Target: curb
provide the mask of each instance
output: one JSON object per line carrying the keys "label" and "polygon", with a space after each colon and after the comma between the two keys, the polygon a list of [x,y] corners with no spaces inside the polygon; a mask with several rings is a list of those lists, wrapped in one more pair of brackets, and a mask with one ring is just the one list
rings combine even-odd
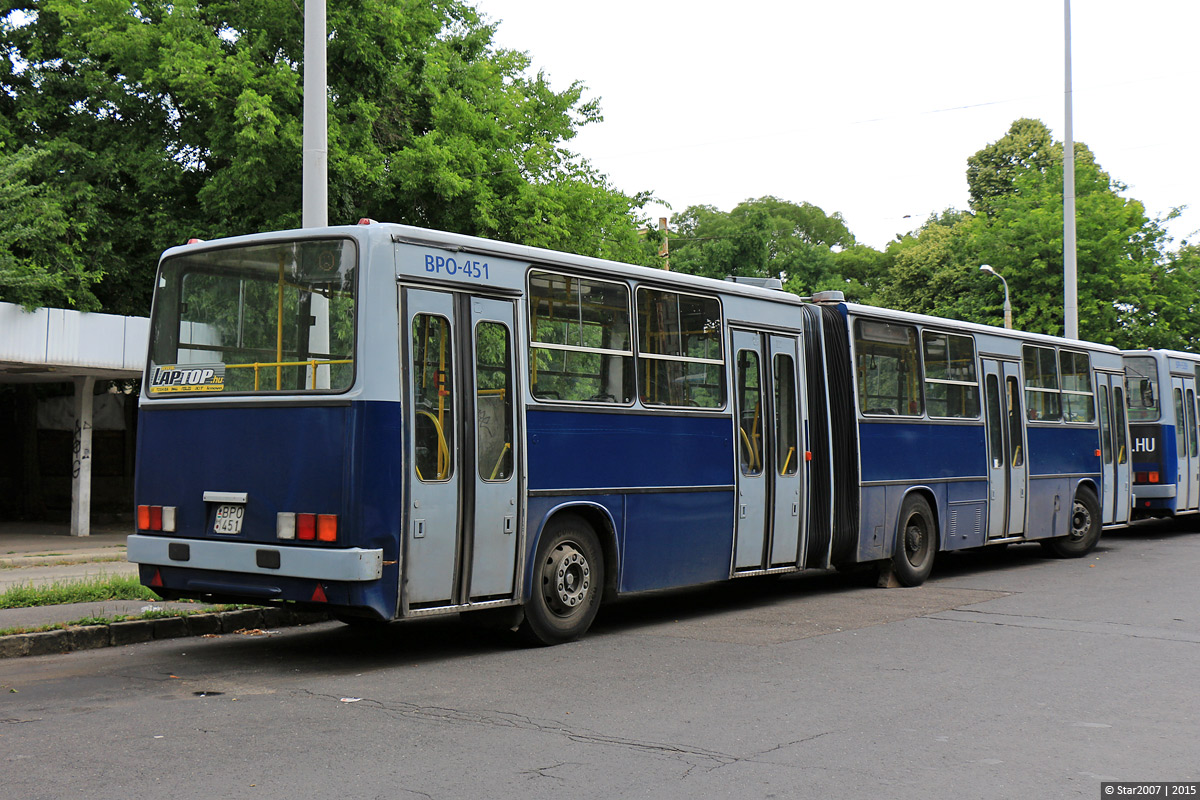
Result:
{"label": "curb", "polygon": [[74,626],[64,629],[32,633],[16,634],[0,637],[0,659],[30,656],[65,654],[69,652],[193,636],[229,634],[248,629],[292,627],[330,620],[329,613],[319,611],[298,611],[285,608],[266,607],[223,612],[201,613],[184,616],[115,622],[105,625]]}
{"label": "curb", "polygon": [[102,564],[127,562],[126,548],[122,545],[113,547],[57,553],[10,555],[0,557],[0,567],[13,569],[20,568],[43,566],[70,565],[85,563],[98,563]]}

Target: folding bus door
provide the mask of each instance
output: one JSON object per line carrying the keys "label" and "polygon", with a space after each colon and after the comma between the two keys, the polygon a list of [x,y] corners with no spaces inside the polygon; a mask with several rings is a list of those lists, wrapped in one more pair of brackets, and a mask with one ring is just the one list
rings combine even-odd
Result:
{"label": "folding bus door", "polygon": [[735,420],[738,458],[736,524],[735,573],[796,566],[799,558],[802,527],[804,453],[799,392],[798,342],[794,337],[733,330]]}
{"label": "folding bus door", "polygon": [[1177,478],[1177,511],[1193,511],[1200,507],[1200,443],[1197,432],[1195,379],[1191,377],[1172,376],[1172,381],[1178,467]]}
{"label": "folding bus door", "polygon": [[518,454],[514,352],[514,306],[512,301],[409,288],[402,290],[404,325],[400,332],[408,445],[406,455],[409,491],[404,518],[406,526],[402,566],[404,603],[411,610],[511,598],[514,590],[519,533]]}
{"label": "folding bus door", "polygon": [[798,379],[801,372],[798,365],[798,344],[795,338],[772,335],[767,337],[771,363],[770,376],[774,435],[772,439],[773,462],[771,468],[774,484],[769,567],[797,565],[803,533],[801,509],[805,507],[802,479],[805,466],[805,450],[800,426],[803,416],[801,396],[798,390]]}
{"label": "folding bus door", "polygon": [[1027,475],[1023,395],[1019,363],[983,358],[984,398],[988,444],[988,539],[998,539],[1022,535],[1025,531]]}
{"label": "folding bus door", "polygon": [[1097,373],[1101,451],[1103,523],[1107,525],[1127,522],[1130,514],[1130,463],[1127,445],[1127,436],[1122,375]]}

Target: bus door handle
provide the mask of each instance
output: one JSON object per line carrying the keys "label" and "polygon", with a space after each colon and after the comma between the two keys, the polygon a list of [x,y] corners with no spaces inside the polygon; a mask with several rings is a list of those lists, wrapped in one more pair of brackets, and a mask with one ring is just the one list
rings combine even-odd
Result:
{"label": "bus door handle", "polygon": [[414,538],[425,538],[425,526],[426,520],[422,519],[414,519],[414,532],[413,534]]}

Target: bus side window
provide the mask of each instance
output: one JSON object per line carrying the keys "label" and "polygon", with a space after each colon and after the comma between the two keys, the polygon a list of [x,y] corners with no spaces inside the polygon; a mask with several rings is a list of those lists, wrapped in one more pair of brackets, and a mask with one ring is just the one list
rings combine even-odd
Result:
{"label": "bus side window", "polygon": [[476,429],[478,473],[481,479],[491,481],[505,481],[512,474],[513,408],[512,375],[509,328],[499,322],[483,321],[476,326]]}
{"label": "bus side window", "polygon": [[412,342],[412,370],[414,414],[414,465],[418,478],[423,481],[443,481],[451,478],[455,448],[454,435],[453,352],[449,320],[437,315],[419,314],[413,317]]}
{"label": "bus side window", "polygon": [[743,350],[738,352],[737,361],[737,383],[740,445],[739,449],[741,470],[746,475],[758,475],[762,470],[762,404],[758,355],[755,351]]}

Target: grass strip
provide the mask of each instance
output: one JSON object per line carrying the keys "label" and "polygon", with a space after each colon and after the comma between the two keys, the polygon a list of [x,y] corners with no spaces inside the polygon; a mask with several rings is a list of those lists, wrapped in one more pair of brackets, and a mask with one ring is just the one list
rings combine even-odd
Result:
{"label": "grass strip", "polygon": [[214,606],[208,606],[194,610],[186,609],[155,609],[136,614],[88,617],[68,622],[58,622],[35,626],[21,626],[0,629],[0,636],[51,631],[89,625],[102,625],[133,620],[153,619],[169,617],[181,617],[237,610],[255,607],[242,604],[221,604]]}
{"label": "grass strip", "polygon": [[159,601],[158,595],[141,584],[137,576],[112,576],[107,577],[73,581],[62,581],[44,585],[22,584],[11,586],[0,593],[0,609],[20,608],[113,600],[136,600]]}

